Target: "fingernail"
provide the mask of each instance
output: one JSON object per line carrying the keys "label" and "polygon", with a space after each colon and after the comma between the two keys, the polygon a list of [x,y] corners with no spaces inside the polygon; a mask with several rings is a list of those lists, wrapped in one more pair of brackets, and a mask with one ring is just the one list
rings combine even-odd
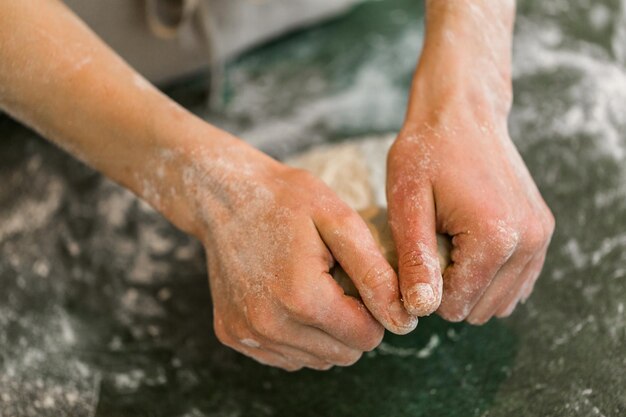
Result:
{"label": "fingernail", "polygon": [[412,315],[423,316],[428,315],[434,312],[437,307],[437,300],[432,287],[430,284],[422,283],[417,283],[407,292],[405,303],[407,309]]}

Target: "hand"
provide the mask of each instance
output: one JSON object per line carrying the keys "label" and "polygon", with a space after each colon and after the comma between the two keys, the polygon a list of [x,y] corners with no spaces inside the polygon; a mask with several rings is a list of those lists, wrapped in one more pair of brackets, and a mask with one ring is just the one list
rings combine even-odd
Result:
{"label": "hand", "polygon": [[[384,331],[380,323],[392,331],[403,334],[415,328],[416,319],[408,315],[401,304],[396,275],[381,255],[364,222],[321,183],[306,174],[285,167],[184,110],[143,79],[84,25],[62,2],[23,1],[2,3],[0,17],[0,107],[104,174],[142,197],[181,229],[198,237],[206,245],[215,313],[215,330],[221,341],[261,361],[292,370],[304,366],[322,369],[334,364],[349,364],[379,343]],[[327,272],[336,259],[357,286],[364,303],[345,296]]]}
{"label": "hand", "polygon": [[[396,333],[406,333],[415,327],[417,320],[406,313],[401,302],[395,273],[383,257],[363,220],[320,181],[305,172],[286,167],[240,142],[220,148],[219,155],[195,151],[185,156],[186,183],[196,209],[197,226],[194,231],[206,247],[211,291],[214,304],[214,324],[217,337],[225,344],[261,362],[289,370],[296,370],[304,366],[316,369],[326,369],[334,365],[349,365],[358,360],[364,351],[372,350],[380,343],[384,330],[380,323]],[[347,295],[328,273],[336,258],[355,283],[364,303]]]}
{"label": "hand", "polygon": [[[438,313],[450,321],[466,320],[479,325],[494,315],[501,317],[509,315],[519,301],[528,297],[541,270],[554,226],[554,218],[543,200],[524,163],[508,135],[506,121],[507,105],[493,104],[489,99],[480,100],[480,95],[442,94],[433,92],[432,83],[417,79],[405,126],[389,153],[387,186],[390,222],[399,255],[399,277],[401,290],[407,311],[418,316],[429,314],[438,308]],[[437,260],[435,231],[452,235],[451,265],[443,272],[443,283]],[[452,88],[453,93],[463,88]]]}

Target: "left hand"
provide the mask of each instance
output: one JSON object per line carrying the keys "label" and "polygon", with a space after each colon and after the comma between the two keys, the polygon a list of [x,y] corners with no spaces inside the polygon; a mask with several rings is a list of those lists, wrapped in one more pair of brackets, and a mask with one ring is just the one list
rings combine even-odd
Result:
{"label": "left hand", "polygon": [[[475,94],[461,94],[462,88],[451,88],[452,95],[433,90],[433,83],[418,79],[415,83],[406,123],[389,153],[387,188],[390,222],[399,257],[399,280],[405,306],[408,312],[417,316],[427,315],[437,310],[442,317],[454,321],[466,319],[471,323],[482,324],[495,315],[500,317],[509,315],[520,300],[528,297],[541,270],[554,226],[554,219],[508,134],[506,117],[508,112],[506,98],[494,107],[492,102]],[[437,260],[436,232],[452,235],[451,265],[441,272]]]}

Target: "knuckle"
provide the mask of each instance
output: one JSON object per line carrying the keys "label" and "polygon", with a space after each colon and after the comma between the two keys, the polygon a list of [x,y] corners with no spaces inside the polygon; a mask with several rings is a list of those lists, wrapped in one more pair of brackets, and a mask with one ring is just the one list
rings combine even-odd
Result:
{"label": "knuckle", "polygon": [[414,129],[402,129],[390,147],[388,154],[388,158],[398,158],[402,160],[406,160],[407,154],[414,153],[416,149],[421,149],[424,145],[424,141],[418,140],[424,138],[424,132]]}
{"label": "knuckle", "polygon": [[266,338],[271,340],[275,340],[277,334],[276,329],[275,320],[276,322],[275,314],[267,309],[257,309],[254,313],[250,314],[248,318],[248,322],[251,329],[255,334]]}
{"label": "knuckle", "polygon": [[503,216],[489,221],[483,222],[480,227],[480,232],[490,244],[492,253],[499,258],[504,258],[505,261],[512,254],[519,243],[520,237],[519,227],[515,223]]}
{"label": "knuckle", "polygon": [[523,243],[523,248],[530,254],[534,253],[539,249],[543,247],[547,238],[545,234],[544,228],[540,221],[533,220],[528,222],[528,227],[527,225]]}
{"label": "knuckle", "polygon": [[428,153],[427,146],[424,142],[415,142],[416,135],[411,135],[401,134],[392,145],[387,155],[387,170],[394,183],[403,183],[406,178],[403,174],[409,171],[426,173],[430,168],[427,163],[417,164],[412,163],[415,159],[407,157],[411,155]]}
{"label": "knuckle", "polygon": [[407,146],[401,134],[393,143],[390,148],[388,152],[387,160],[388,166],[393,166],[397,161],[400,158],[404,159],[403,155],[406,155]]}
{"label": "knuckle", "polygon": [[303,322],[311,324],[315,321],[317,309],[316,308],[316,300],[313,293],[304,286],[301,286],[296,288],[292,288],[291,292],[284,297],[282,303],[284,309],[293,317]]}
{"label": "knuckle", "polygon": [[342,235],[345,230],[357,230],[363,227],[366,227],[361,217],[351,208],[341,201],[333,206],[333,216],[335,219],[335,228],[333,231],[338,235]]}
{"label": "knuckle", "polygon": [[403,254],[399,259],[399,268],[403,276],[402,278],[410,278],[424,273],[428,277],[434,276],[436,272],[440,269],[438,258],[431,255],[430,251],[423,246],[421,247],[410,251]]}
{"label": "knuckle", "polygon": [[546,230],[546,234],[547,238],[550,238],[553,234],[555,230],[556,225],[556,221],[554,216],[552,212],[548,209],[544,220],[544,225]]}
{"label": "knuckle", "polygon": [[[307,170],[299,168],[289,167],[282,173],[280,177],[282,181],[288,184],[292,184],[292,186],[286,187],[282,187],[280,192],[283,197],[293,198],[294,194],[303,197],[302,190],[315,190],[316,193],[323,194],[327,193],[328,187],[319,179]],[[306,197],[310,197],[308,193]],[[305,208],[300,205],[300,208]]]}
{"label": "knuckle", "polygon": [[409,251],[402,254],[399,259],[399,267],[408,272],[412,270],[417,269],[424,266],[425,262],[424,255],[422,251],[416,249]]}
{"label": "knuckle", "polygon": [[533,253],[542,248],[550,241],[555,229],[555,218],[549,209],[546,209],[545,213],[533,218],[525,223],[527,224],[525,235],[525,248],[529,251]]}
{"label": "knuckle", "polygon": [[[368,292],[372,291],[376,292],[377,290],[385,288],[391,290],[390,286],[393,281],[394,271],[389,265],[383,264],[375,264],[369,268],[363,277],[363,284],[366,289],[364,295],[368,297]],[[369,294],[370,298],[374,294]]]}
{"label": "knuckle", "polygon": [[383,339],[384,335],[384,329],[381,327],[380,329],[370,334],[363,343],[362,349],[367,352],[372,351],[379,346]]}

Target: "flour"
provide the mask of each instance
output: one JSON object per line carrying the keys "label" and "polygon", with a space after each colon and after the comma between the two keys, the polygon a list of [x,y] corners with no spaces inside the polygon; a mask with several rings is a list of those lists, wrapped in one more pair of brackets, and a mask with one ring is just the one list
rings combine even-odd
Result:
{"label": "flour", "polygon": [[[538,120],[546,123],[538,127],[561,137],[578,138],[582,134],[586,140],[592,140],[599,150],[618,161],[623,161],[626,156],[626,138],[621,133],[626,127],[626,114],[623,110],[626,106],[626,71],[609,57],[606,52],[596,46],[589,44],[578,45],[583,51],[577,51],[566,48],[552,48],[551,44],[556,43],[549,34],[560,33],[560,29],[545,21],[539,28],[522,17],[519,24],[520,29],[515,40],[514,75],[516,79],[554,71],[572,71],[580,75],[580,81],[564,91],[561,100],[570,103],[565,112],[556,113],[554,118],[542,118],[537,114],[543,109],[523,100],[520,108],[515,108],[513,115],[513,127],[516,132],[518,124],[530,125]],[[624,36],[621,30],[616,33],[615,37],[620,38]],[[514,136],[523,137],[520,132]],[[524,95],[524,90],[517,93]]]}
{"label": "flour", "polygon": [[8,212],[0,212],[2,220],[0,223],[0,242],[12,235],[19,233],[31,232],[47,224],[59,208],[63,191],[63,185],[59,179],[53,176],[48,179],[47,184],[43,190],[41,195],[35,198],[22,199],[14,206],[9,205]]}
{"label": "flour", "polygon": [[432,334],[427,343],[423,348],[410,348],[396,347],[384,341],[375,351],[382,355],[390,355],[405,358],[413,357],[419,359],[425,359],[430,357],[441,343],[440,337],[436,334]]}
{"label": "flour", "polygon": [[110,186],[105,187],[110,190],[109,195],[101,200],[98,205],[98,211],[99,215],[107,219],[110,225],[114,227],[120,227],[124,225],[128,215],[128,211],[136,200],[134,196],[128,191],[110,183]]}
{"label": "flour", "polygon": [[589,20],[594,30],[600,31],[606,28],[611,21],[611,17],[612,11],[605,5],[598,3],[591,6],[589,13]]}
{"label": "flour", "polygon": [[[234,123],[231,130],[253,145],[280,157],[284,157],[306,146],[323,142],[328,136],[328,132],[342,131],[352,133],[396,131],[403,119],[407,98],[407,90],[397,80],[413,70],[421,45],[421,26],[410,25],[391,42],[382,42],[369,38],[363,40],[368,46],[367,61],[349,74],[350,81],[345,87],[338,90],[327,82],[326,74],[317,70],[303,69],[307,74],[305,83],[300,76],[296,81],[282,79],[283,68],[276,68],[263,74],[259,80],[244,67],[234,69],[230,75],[233,83],[246,85],[246,89],[239,89],[228,105],[229,121],[245,117],[247,127]],[[317,51],[297,48],[293,53],[306,60]],[[363,120],[367,120],[368,130],[362,131]],[[290,88],[284,88],[285,82],[295,84]],[[338,55],[337,60],[345,59]]]}
{"label": "flour", "polygon": [[[173,400],[185,399],[179,414],[206,415],[206,398],[201,387],[215,385],[213,368],[226,377],[234,369],[248,371],[245,360],[234,361],[210,336],[204,264],[200,243],[192,243],[170,229],[162,218],[118,187],[116,196],[94,179],[78,172],[69,159],[31,136],[7,132],[16,146],[4,141],[3,151],[20,149],[19,183],[3,170],[0,196],[7,196],[0,212],[0,238],[3,293],[11,301],[0,304],[0,342],[3,358],[0,371],[0,414],[12,415],[11,406],[26,403],[23,415],[43,415],[53,399],[56,414],[92,415],[98,410],[116,406],[110,400],[164,379],[149,373],[170,360],[152,352],[153,347],[184,358],[169,389]],[[466,347],[467,335],[485,332],[499,337],[484,342],[501,347],[502,335],[514,342],[511,374],[496,386],[498,400],[481,412],[496,416],[545,414],[549,410],[572,416],[613,415],[624,383],[623,345],[626,321],[623,213],[626,194],[625,135],[626,2],[557,1],[521,3],[514,49],[515,105],[510,118],[511,132],[545,196],[554,204],[559,226],[544,277],[522,313],[503,324],[494,323],[480,329],[450,326],[443,341],[429,353],[434,365],[466,370],[463,353],[481,354],[483,346]],[[286,54],[284,67],[237,66],[233,71],[236,90],[226,111],[234,116],[223,127],[281,157],[331,139],[399,130],[404,113],[409,79],[422,42],[417,15],[409,13],[410,26],[396,37],[378,33],[353,43],[366,46],[365,66],[349,59],[351,51],[337,54],[327,70],[305,59],[315,53],[307,42]],[[213,414],[241,414],[240,398],[252,395],[268,404],[300,388],[261,380],[258,391],[238,384],[239,378],[221,380],[216,392],[223,400]],[[407,362],[395,357],[415,360],[428,343],[406,350],[388,341],[376,355],[389,369],[407,373]],[[366,141],[362,150],[372,164],[377,203],[384,204],[384,145]],[[123,398],[137,408],[161,407],[166,399],[129,395]],[[145,298],[167,310],[164,315],[143,315],[140,309]],[[466,398],[476,394],[471,378],[458,391]],[[54,305],[79,307],[78,311],[61,315]],[[304,70],[288,75],[301,57],[306,61]],[[459,355],[440,355],[447,341]],[[419,388],[434,393],[433,382],[425,378]],[[133,268],[156,273],[129,276]],[[154,331],[173,321],[175,330]],[[125,358],[136,358],[141,348],[141,364]],[[185,340],[183,352],[172,348]],[[151,344],[152,334],[158,334],[158,345]],[[159,167],[155,166],[154,180],[158,185]],[[363,367],[365,378],[377,378]],[[319,49],[328,50],[333,46],[325,42]],[[411,371],[408,376],[419,378],[422,374]],[[31,146],[40,156],[32,159]],[[400,405],[414,406],[412,399]],[[609,377],[614,384],[603,384]]]}

